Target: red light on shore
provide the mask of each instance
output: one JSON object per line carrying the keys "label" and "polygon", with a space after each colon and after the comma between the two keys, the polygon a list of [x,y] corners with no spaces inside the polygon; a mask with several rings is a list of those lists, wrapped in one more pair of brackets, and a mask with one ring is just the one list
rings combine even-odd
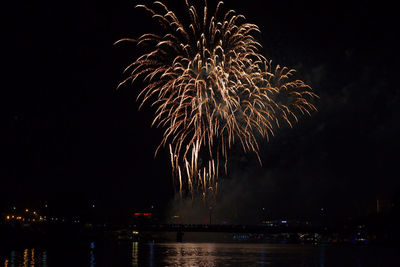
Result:
{"label": "red light on shore", "polygon": [[140,213],[138,212],[133,214],[136,216],[150,216],[153,214],[151,213]]}

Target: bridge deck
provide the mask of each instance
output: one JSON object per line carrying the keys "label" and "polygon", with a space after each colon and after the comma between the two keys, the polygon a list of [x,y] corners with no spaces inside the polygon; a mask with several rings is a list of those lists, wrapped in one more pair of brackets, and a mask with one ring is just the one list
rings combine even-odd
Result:
{"label": "bridge deck", "polygon": [[320,232],[320,229],[315,227],[305,226],[290,226],[286,225],[276,226],[250,225],[212,225],[172,224],[159,224],[155,225],[139,225],[134,227],[135,230],[140,231],[168,232],[215,232],[238,233],[267,233],[271,234],[276,233],[311,233]]}

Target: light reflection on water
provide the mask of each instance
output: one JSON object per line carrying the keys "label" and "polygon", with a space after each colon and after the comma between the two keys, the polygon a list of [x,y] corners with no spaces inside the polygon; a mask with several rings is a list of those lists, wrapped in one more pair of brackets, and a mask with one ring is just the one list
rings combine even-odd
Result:
{"label": "light reflection on water", "polygon": [[96,243],[92,242],[90,244],[90,267],[95,267],[95,253],[94,255],[95,244]]}
{"label": "light reflection on water", "polygon": [[165,248],[165,263],[169,266],[216,266],[216,253],[215,244],[201,244],[189,243],[184,244],[182,243],[178,243],[176,244],[167,244],[163,246]]}
{"label": "light reflection on water", "polygon": [[158,244],[164,256],[160,257],[164,259],[161,266],[165,266],[200,267],[205,266],[209,267],[224,266],[274,266],[282,264],[285,266],[318,266],[316,260],[311,251],[300,246],[294,247],[288,246],[260,244],[248,244],[206,243],[177,243],[173,244]]}
{"label": "light reflection on water", "polygon": [[[157,262],[154,266],[176,267],[208,267],[231,266],[244,266],[248,267],[257,266],[277,266],[306,267],[311,266],[315,267],[338,266],[357,266],[361,267],[374,266],[397,266],[396,250],[379,247],[360,247],[356,246],[298,245],[262,244],[230,243],[158,243],[160,244],[139,245],[139,253],[136,252],[133,266],[153,266],[153,262]],[[137,249],[137,242],[132,246]],[[146,264],[146,257],[150,258]]]}
{"label": "light reflection on water", "polygon": [[[25,248],[27,249],[19,250],[12,250],[7,258],[4,259],[4,267],[34,267],[36,266],[47,267],[47,256],[46,251],[40,251],[40,252],[36,254],[35,252],[35,248]],[[38,262],[38,264],[35,263]]]}
{"label": "light reflection on water", "polygon": [[7,254],[0,254],[0,267],[61,267],[65,266],[72,267],[90,267],[107,266],[116,267],[121,266],[144,267],[200,267],[243,266],[249,267],[256,266],[298,266],[305,267],[310,266],[317,267],[340,266],[400,266],[395,264],[397,260],[397,250],[379,247],[336,246],[290,245],[269,244],[223,243],[148,243],[105,241],[69,243],[65,245],[62,241],[58,244],[54,244],[43,247],[34,247],[10,250]]}
{"label": "light reflection on water", "polygon": [[133,242],[132,245],[132,265],[133,267],[137,267],[139,266],[138,263],[138,242]]}

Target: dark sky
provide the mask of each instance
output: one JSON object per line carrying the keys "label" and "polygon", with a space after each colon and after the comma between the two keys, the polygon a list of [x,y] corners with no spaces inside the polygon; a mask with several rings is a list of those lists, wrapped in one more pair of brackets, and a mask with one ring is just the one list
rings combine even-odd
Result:
{"label": "dark sky", "polygon": [[[123,37],[137,37],[153,28],[152,20],[142,10],[133,8],[138,1],[29,1],[22,0],[2,8],[4,33],[2,37],[3,95],[5,102],[6,114],[2,129],[3,134],[0,206],[20,205],[24,206],[47,201],[66,206],[89,205],[92,201],[105,208],[122,207],[147,207],[152,204],[164,206],[172,197],[173,191],[167,154],[163,149],[154,160],[154,152],[163,135],[161,129],[151,128],[152,110],[146,105],[140,112],[135,101],[138,87],[115,88],[123,78],[122,69],[139,55],[134,46],[113,46],[113,42]],[[398,69],[394,3],[385,0],[367,4],[363,1],[276,1],[261,5],[261,1],[248,0],[244,1],[226,1],[226,8],[233,9],[245,15],[248,21],[257,24],[263,32],[257,37],[263,45],[263,54],[275,63],[298,69],[298,76],[309,83],[321,98],[315,103],[319,111],[310,118],[304,118],[291,130],[285,128],[277,131],[277,136],[262,146],[263,167],[259,166],[254,155],[243,155],[236,147],[232,152],[231,166],[223,193],[227,195],[222,202],[240,201],[243,210],[266,205],[272,214],[288,216],[302,212],[311,214],[322,206],[337,214],[345,215],[356,211],[361,212],[378,196],[392,198],[399,193],[398,166],[399,138],[399,91],[396,79]],[[165,1],[171,9],[182,9],[183,1]],[[210,8],[215,5],[215,1],[209,1]]]}

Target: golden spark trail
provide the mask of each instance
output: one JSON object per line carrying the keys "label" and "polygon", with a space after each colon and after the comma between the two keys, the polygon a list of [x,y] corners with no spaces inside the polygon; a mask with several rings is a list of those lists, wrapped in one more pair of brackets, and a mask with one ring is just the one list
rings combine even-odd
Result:
{"label": "golden spark trail", "polygon": [[197,190],[204,198],[217,192],[219,169],[222,165],[227,173],[228,150],[238,141],[245,152],[250,151],[255,152],[260,162],[258,138],[268,139],[283,120],[292,128],[293,121],[297,122],[299,115],[309,114],[317,108],[309,101],[316,96],[303,81],[293,78],[295,70],[278,66],[273,68],[271,62],[259,53],[260,45],[252,34],[260,31],[257,25],[246,22],[245,17],[231,10],[225,13],[221,12],[223,2],[218,3],[214,13],[209,12],[206,0],[199,11],[189,1],[185,0],[190,24],[186,25],[180,22],[180,18],[163,3],[156,0],[153,9],[143,5],[136,6],[147,11],[163,28],[165,33],[160,35],[149,33],[143,35],[137,39],[124,38],[116,42],[135,42],[139,46],[144,46],[143,53],[124,70],[127,76],[118,87],[129,81],[133,82],[140,77],[145,85],[138,95],[142,105],[147,101],[157,108],[152,125],[164,128],[164,134],[156,153],[161,146],[169,145],[171,165],[181,197],[183,191],[193,195]]}

